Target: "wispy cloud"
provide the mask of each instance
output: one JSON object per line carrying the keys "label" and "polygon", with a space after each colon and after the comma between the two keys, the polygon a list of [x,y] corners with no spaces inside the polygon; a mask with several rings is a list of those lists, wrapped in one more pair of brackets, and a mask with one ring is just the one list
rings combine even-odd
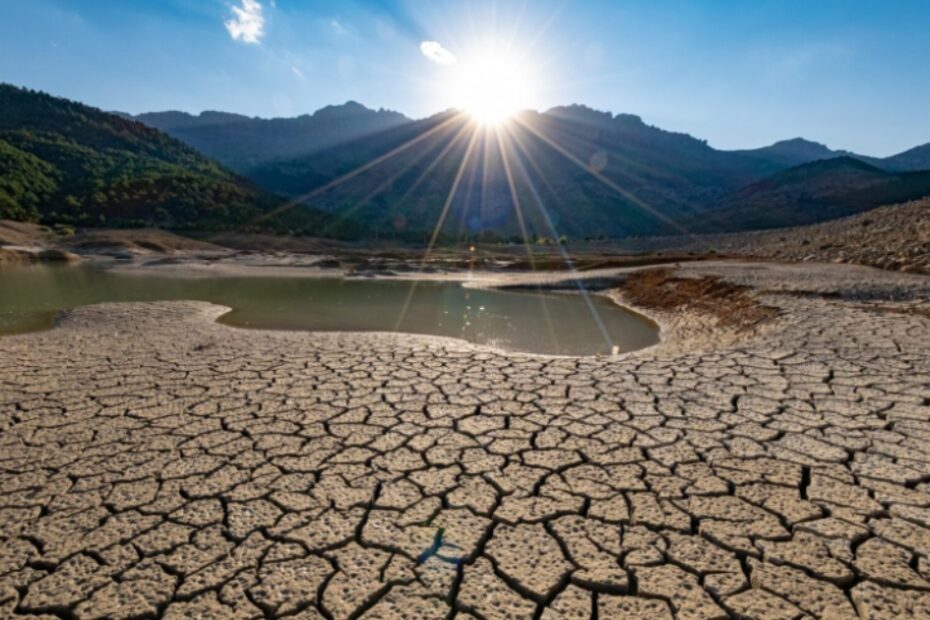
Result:
{"label": "wispy cloud", "polygon": [[224,22],[226,28],[232,38],[250,44],[258,44],[264,35],[265,19],[262,13],[262,7],[258,0],[241,0],[241,6],[235,6],[231,7],[234,17]]}
{"label": "wispy cloud", "polygon": [[446,49],[438,41],[423,41],[420,45],[420,51],[426,58],[435,63],[442,65],[454,64],[456,61],[456,57],[453,53]]}
{"label": "wispy cloud", "polygon": [[302,70],[296,66],[291,66],[291,70],[294,75],[298,78],[302,80],[305,78],[304,74]]}
{"label": "wispy cloud", "polygon": [[348,30],[339,20],[335,19],[330,19],[330,25],[332,29],[336,34],[341,35],[347,34]]}

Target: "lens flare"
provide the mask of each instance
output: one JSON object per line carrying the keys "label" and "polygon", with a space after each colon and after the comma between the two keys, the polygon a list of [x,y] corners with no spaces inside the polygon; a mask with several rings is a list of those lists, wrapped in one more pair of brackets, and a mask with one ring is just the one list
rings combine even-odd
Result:
{"label": "lens flare", "polygon": [[480,124],[494,126],[502,124],[518,112],[534,106],[536,94],[536,85],[531,68],[514,55],[494,50],[485,50],[464,57],[457,65],[451,77],[451,98],[459,108],[466,112]]}

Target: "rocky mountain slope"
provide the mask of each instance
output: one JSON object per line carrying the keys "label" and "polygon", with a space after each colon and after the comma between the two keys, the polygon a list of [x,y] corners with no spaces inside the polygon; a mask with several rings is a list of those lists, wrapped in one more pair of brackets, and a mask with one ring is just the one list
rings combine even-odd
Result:
{"label": "rocky mountain slope", "polygon": [[852,263],[902,271],[930,273],[930,198],[901,204],[885,206],[857,215],[810,226],[724,236],[705,240],[721,252],[729,254],[740,254],[779,260]]}

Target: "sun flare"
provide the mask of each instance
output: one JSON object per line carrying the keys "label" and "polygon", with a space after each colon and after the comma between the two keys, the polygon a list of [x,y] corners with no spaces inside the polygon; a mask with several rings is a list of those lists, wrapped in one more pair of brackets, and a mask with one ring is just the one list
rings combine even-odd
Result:
{"label": "sun flare", "polygon": [[484,51],[463,59],[458,65],[452,78],[452,98],[456,106],[464,111],[482,125],[495,126],[502,124],[520,111],[532,107],[534,103],[536,85],[532,73],[526,65],[515,56],[497,51]]}

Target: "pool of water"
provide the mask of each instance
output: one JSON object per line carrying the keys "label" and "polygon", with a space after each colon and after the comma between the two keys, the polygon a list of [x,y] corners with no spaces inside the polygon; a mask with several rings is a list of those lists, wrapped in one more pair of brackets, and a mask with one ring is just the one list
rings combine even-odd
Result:
{"label": "pool of water", "polygon": [[60,310],[102,302],[180,300],[199,300],[221,304],[234,309],[219,319],[223,324],[246,328],[330,331],[390,331],[455,337],[512,351],[567,355],[608,354],[615,345],[624,353],[657,343],[658,331],[654,323],[603,298],[578,294],[468,289],[454,283],[271,277],[189,278],[122,274],[85,266],[37,265],[0,267],[0,335],[49,328]]}

